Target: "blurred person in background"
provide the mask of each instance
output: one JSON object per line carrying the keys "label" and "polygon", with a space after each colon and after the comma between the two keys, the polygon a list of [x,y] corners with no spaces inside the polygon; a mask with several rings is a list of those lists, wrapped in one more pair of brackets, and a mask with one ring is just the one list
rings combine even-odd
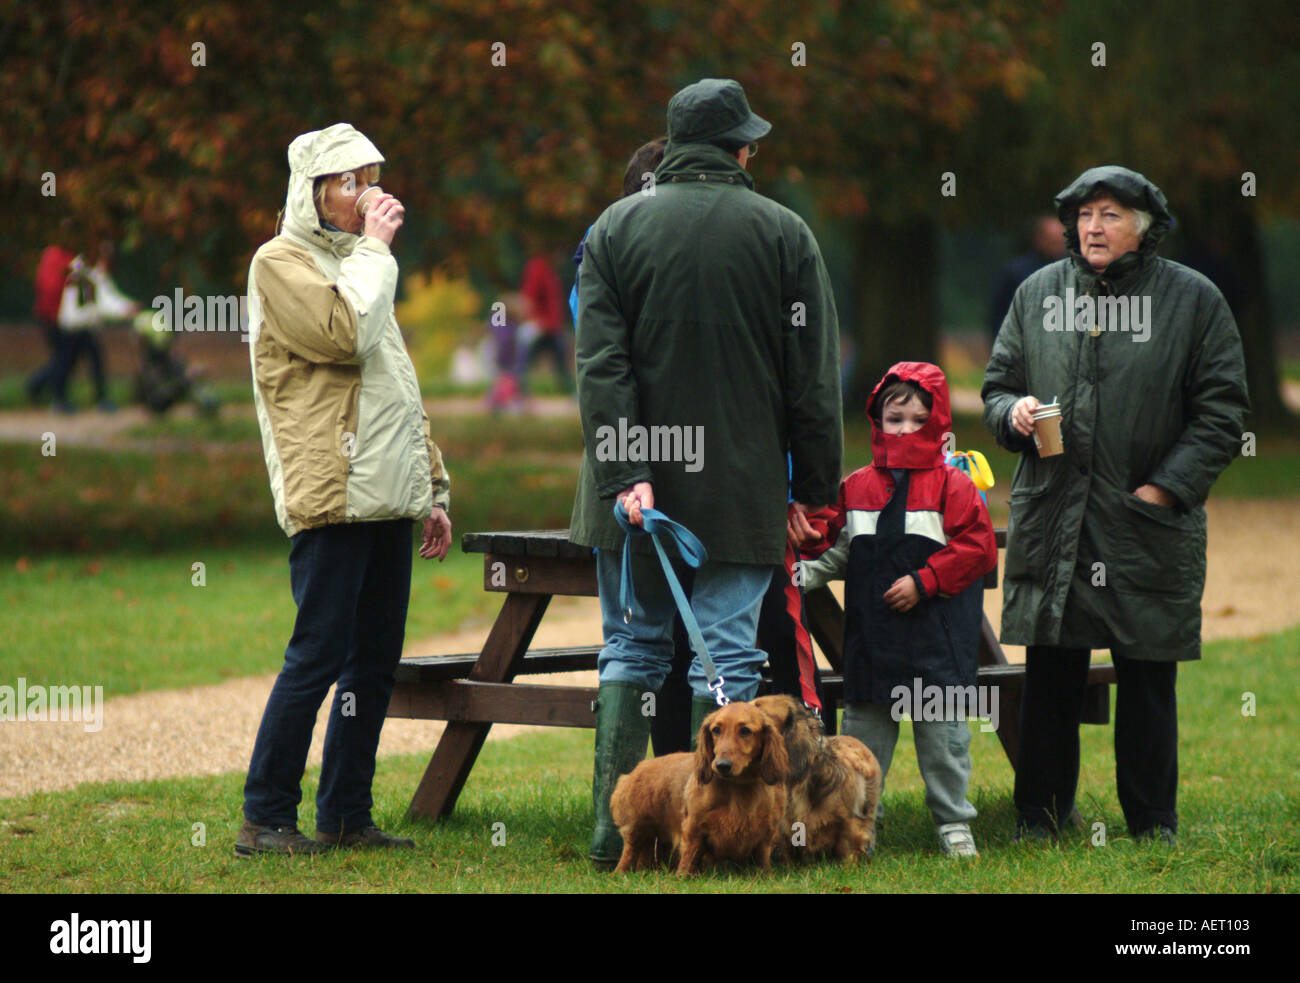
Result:
{"label": "blurred person in background", "polygon": [[525,265],[519,292],[525,304],[525,324],[519,336],[526,345],[524,372],[528,371],[544,351],[550,353],[555,365],[556,376],[563,393],[573,393],[574,385],[569,365],[570,355],[564,315],[562,285],[549,256],[539,251],[530,258]]}
{"label": "blurred person in background", "polygon": [[47,246],[41,254],[35,275],[33,317],[45,337],[49,351],[48,361],[27,380],[26,387],[29,399],[35,405],[42,401],[47,390],[52,391],[54,378],[62,372],[63,349],[67,342],[65,334],[59,326],[58,317],[70,271],[77,254],[70,246],[73,221],[66,217],[60,222],[58,241]]}
{"label": "blurred person in background", "polygon": [[1028,236],[1031,248],[1008,261],[1001,269],[990,304],[989,325],[991,339],[995,340],[1009,309],[1018,286],[1033,273],[1047,264],[1065,258],[1067,249],[1064,227],[1055,214],[1042,213],[1032,221]]}
{"label": "blurred person in background", "polygon": [[524,315],[525,305],[523,297],[517,293],[506,293],[500,295],[492,307],[488,320],[488,334],[495,373],[487,400],[489,410],[495,413],[503,411],[517,414],[523,409],[523,399],[519,381],[523,356],[519,336],[519,328]]}
{"label": "blurred person in background", "polygon": [[100,332],[106,323],[127,321],[141,309],[118,289],[109,272],[113,249],[111,242],[102,239],[93,253],[93,263],[84,255],[75,256],[68,266],[57,314],[58,344],[56,358],[48,376],[56,409],[66,413],[76,412],[66,393],[69,381],[83,353],[88,358],[94,387],[94,399],[101,412],[113,412],[118,408],[108,397]]}

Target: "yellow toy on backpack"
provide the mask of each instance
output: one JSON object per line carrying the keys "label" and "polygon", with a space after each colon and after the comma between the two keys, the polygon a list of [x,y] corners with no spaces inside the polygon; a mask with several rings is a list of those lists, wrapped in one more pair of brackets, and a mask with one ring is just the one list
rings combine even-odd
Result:
{"label": "yellow toy on backpack", "polygon": [[954,452],[947,456],[947,462],[962,471],[969,476],[987,504],[987,491],[994,486],[995,480],[991,469],[984,455],[976,450]]}

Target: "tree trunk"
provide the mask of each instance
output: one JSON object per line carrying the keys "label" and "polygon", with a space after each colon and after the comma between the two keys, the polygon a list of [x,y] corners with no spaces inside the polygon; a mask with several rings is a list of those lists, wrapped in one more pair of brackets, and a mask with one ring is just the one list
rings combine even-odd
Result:
{"label": "tree trunk", "polygon": [[845,397],[848,412],[864,412],[869,394],[890,366],[900,361],[938,361],[937,229],[930,217],[914,217],[902,223],[888,223],[870,219],[859,220],[854,228],[857,315],[854,335],[856,347],[854,369]]}

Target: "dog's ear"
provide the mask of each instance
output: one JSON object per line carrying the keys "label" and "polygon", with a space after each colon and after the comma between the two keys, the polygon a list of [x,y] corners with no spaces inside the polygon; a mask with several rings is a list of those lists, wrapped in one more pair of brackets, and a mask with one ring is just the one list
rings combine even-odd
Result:
{"label": "dog's ear", "polygon": [[712,765],[714,754],[713,736],[710,727],[712,715],[706,717],[697,736],[697,745],[695,755],[696,781],[703,786],[710,783],[714,776]]}
{"label": "dog's ear", "polygon": [[817,734],[813,727],[813,722],[805,712],[797,713],[792,711],[782,732],[788,757],[789,779],[792,783],[802,779],[811,765],[816,746]]}
{"label": "dog's ear", "polygon": [[759,771],[760,777],[770,786],[786,781],[789,769],[789,762],[784,740],[770,718],[765,717],[763,731],[764,746]]}

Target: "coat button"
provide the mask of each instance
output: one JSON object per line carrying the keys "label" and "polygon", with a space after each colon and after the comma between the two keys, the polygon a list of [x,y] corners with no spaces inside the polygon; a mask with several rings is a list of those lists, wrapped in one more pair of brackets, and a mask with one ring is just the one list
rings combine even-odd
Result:
{"label": "coat button", "polygon": [[1087,475],[1088,471],[1088,465],[1084,462],[1078,462],[1078,468],[1079,472],[1083,475]]}
{"label": "coat button", "polygon": [[698,176],[700,181],[705,181],[706,179],[706,175],[702,174]]}

